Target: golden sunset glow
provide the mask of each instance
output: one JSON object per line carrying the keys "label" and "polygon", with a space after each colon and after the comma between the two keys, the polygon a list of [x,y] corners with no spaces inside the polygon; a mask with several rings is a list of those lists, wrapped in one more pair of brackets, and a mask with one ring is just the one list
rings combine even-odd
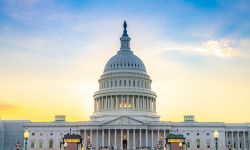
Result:
{"label": "golden sunset glow", "polygon": [[[229,122],[249,122],[250,107],[250,43],[249,32],[245,32],[247,26],[244,20],[228,20],[232,14],[220,13],[228,17],[213,18],[213,23],[206,24],[201,18],[212,18],[205,12],[194,13],[194,17],[189,20],[176,18],[185,18],[185,12],[198,11],[186,3],[178,7],[183,7],[180,16],[171,16],[171,12],[164,14],[166,10],[174,12],[178,10],[161,8],[159,4],[146,5],[138,10],[129,3],[128,10],[122,9],[115,3],[112,10],[96,5],[84,4],[75,5],[51,4],[48,11],[50,15],[42,13],[43,7],[37,4],[45,2],[30,3],[26,1],[18,7],[12,3],[8,2],[0,7],[1,12],[5,12],[0,22],[0,119],[12,120],[53,121],[56,114],[67,115],[67,121],[87,121],[94,110],[93,95],[98,89],[98,81],[109,58],[116,54],[119,47],[119,39],[122,33],[122,20],[128,20],[128,33],[131,38],[131,49],[145,64],[148,74],[152,80],[152,89],[157,95],[157,110],[163,121],[183,121],[183,115],[195,115],[196,121]],[[233,22],[240,24],[238,28],[232,29],[226,25]],[[29,10],[30,12],[19,14],[23,10]],[[249,10],[239,7],[244,12]],[[158,11],[152,12],[151,7]],[[205,16],[198,16],[200,13]],[[124,107],[128,107],[125,102]],[[103,3],[99,5],[108,5]]]}

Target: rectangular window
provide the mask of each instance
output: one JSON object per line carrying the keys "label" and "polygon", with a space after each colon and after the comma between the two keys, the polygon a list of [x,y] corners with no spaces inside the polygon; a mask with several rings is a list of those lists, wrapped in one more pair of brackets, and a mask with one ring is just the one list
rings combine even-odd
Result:
{"label": "rectangular window", "polygon": [[187,148],[190,148],[190,142],[187,142]]}
{"label": "rectangular window", "polygon": [[197,148],[200,148],[200,139],[197,139]]}
{"label": "rectangular window", "polygon": [[207,148],[210,148],[210,142],[208,140],[207,144]]}
{"label": "rectangular window", "polygon": [[39,142],[39,148],[42,148],[43,146],[43,142]]}
{"label": "rectangular window", "polygon": [[43,136],[43,132],[40,132],[40,136]]}
{"label": "rectangular window", "polygon": [[49,142],[49,148],[53,148],[53,141],[52,138]]}
{"label": "rectangular window", "polygon": [[31,143],[31,148],[34,148],[35,142],[33,140]]}

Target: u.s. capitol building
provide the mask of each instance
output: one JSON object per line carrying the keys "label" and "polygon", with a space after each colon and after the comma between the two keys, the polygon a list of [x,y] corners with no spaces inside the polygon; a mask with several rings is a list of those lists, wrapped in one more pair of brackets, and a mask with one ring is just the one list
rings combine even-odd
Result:
{"label": "u.s. capitol building", "polygon": [[127,32],[127,25],[125,21],[123,33],[120,39],[121,43],[120,48],[114,56],[109,59],[99,80],[99,90],[94,93],[94,113],[90,117],[90,121],[70,122],[66,122],[63,116],[57,116],[56,122],[34,122],[24,123],[24,127],[29,131],[30,135],[28,141],[28,150],[59,150],[62,146],[62,141],[65,135],[69,133],[72,135],[80,135],[82,146],[91,145],[91,149],[127,149],[131,150],[138,149],[157,149],[160,147],[163,149],[166,142],[165,138],[171,134],[182,134],[185,138],[186,148],[190,150],[215,150],[215,144],[213,134],[216,129],[219,133],[218,144],[219,150],[235,149],[240,150],[250,150],[249,146],[250,136],[250,123],[235,124],[219,122],[196,122],[193,116],[185,116],[184,122],[173,122],[161,121],[156,109],[156,104],[157,96],[155,92],[151,90],[151,78],[147,73],[146,68],[142,60],[134,54],[130,47],[130,38]]}

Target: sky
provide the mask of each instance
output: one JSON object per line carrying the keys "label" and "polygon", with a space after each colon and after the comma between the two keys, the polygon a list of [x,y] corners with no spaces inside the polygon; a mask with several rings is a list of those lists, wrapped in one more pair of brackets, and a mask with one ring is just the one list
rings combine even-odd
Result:
{"label": "sky", "polygon": [[78,121],[89,120],[89,116],[93,113],[93,93],[98,90],[98,80],[103,72],[106,63],[119,49],[123,21],[126,20],[128,25],[128,33],[131,38],[131,47],[134,53],[144,61],[147,71],[153,81],[151,89],[157,93],[157,111],[163,121],[183,121],[183,115],[195,115],[195,120],[205,122],[250,122],[250,0],[228,0],[224,1],[214,0],[107,0],[76,0],[72,1],[64,0],[0,0],[0,119],[12,120],[53,121],[56,114],[65,114],[68,121]]}

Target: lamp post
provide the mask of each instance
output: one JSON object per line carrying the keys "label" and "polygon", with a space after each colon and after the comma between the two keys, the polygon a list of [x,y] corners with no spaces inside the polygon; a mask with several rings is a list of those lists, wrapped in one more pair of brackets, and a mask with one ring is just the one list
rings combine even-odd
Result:
{"label": "lamp post", "polygon": [[27,141],[29,137],[29,133],[27,129],[26,129],[24,133],[25,145],[25,150],[27,150]]}
{"label": "lamp post", "polygon": [[215,146],[216,150],[218,150],[218,143],[219,133],[216,129],[213,135],[215,140]]}
{"label": "lamp post", "polygon": [[183,145],[182,142],[179,142],[179,148],[182,150]]}
{"label": "lamp post", "polygon": [[67,146],[67,142],[64,142],[64,146],[63,144],[64,148],[64,150],[66,150]]}

